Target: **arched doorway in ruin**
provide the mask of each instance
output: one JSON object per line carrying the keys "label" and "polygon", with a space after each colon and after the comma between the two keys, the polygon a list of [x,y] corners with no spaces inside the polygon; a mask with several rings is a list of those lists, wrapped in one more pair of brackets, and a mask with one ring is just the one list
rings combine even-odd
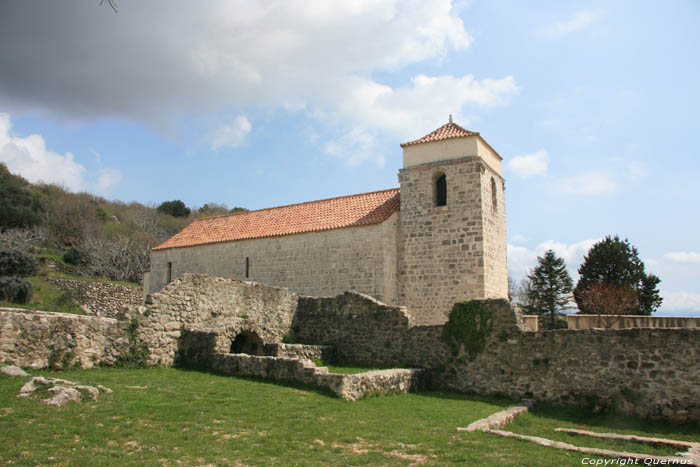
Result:
{"label": "arched doorway in ruin", "polygon": [[251,331],[243,331],[235,337],[231,344],[230,353],[241,353],[260,356],[263,355],[263,348],[264,344],[262,339],[255,333]]}

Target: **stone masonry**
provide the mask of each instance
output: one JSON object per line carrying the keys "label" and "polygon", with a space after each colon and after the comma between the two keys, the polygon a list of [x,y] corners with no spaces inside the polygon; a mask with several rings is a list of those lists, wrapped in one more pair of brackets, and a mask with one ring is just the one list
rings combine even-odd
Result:
{"label": "stone masonry", "polygon": [[142,298],[142,290],[137,287],[132,287],[116,284],[86,281],[47,278],[46,280],[61,290],[70,293],[79,304],[85,313],[92,316],[115,318],[120,311],[125,307],[133,306],[141,304]]}
{"label": "stone masonry", "polygon": [[[153,364],[167,365],[200,359],[206,366],[229,374],[236,373],[283,379],[310,371],[307,364],[278,363],[284,361],[307,361],[307,356],[317,355],[317,348],[269,346],[290,339],[302,344],[332,346],[338,359],[345,363],[376,367],[421,368],[432,386],[482,394],[504,395],[516,399],[524,398],[592,409],[610,409],[620,413],[679,422],[700,420],[700,329],[557,330],[528,333],[518,312],[512,309],[506,300],[495,299],[479,301],[493,316],[493,328],[486,338],[485,348],[471,360],[463,350],[454,355],[444,341],[442,325],[416,325],[406,308],[387,305],[365,295],[349,292],[330,298],[301,297],[288,290],[250,282],[186,274],[149,298],[149,303],[131,310],[139,322],[137,337],[149,347]],[[53,348],[70,353],[73,364],[88,367],[100,362],[112,362],[129,347],[125,331],[131,317],[120,314],[121,321],[105,318],[0,309],[0,360],[22,366],[46,367]],[[276,348],[277,357],[229,356],[234,340],[244,333],[255,334],[267,349]],[[346,382],[370,389],[377,380],[351,379]],[[402,375],[385,379],[386,384],[407,387]],[[210,337],[192,343],[191,337],[196,334]],[[289,353],[299,355],[295,360],[283,355]]]}
{"label": "stone masonry", "polygon": [[[152,251],[149,292],[157,292],[171,280],[185,273],[199,273],[222,277],[244,279],[287,288],[301,295],[333,296],[348,290],[368,295],[387,304],[407,306],[417,324],[444,324],[454,302],[474,299],[507,297],[505,182],[501,175],[501,158],[477,133],[466,130],[451,122],[424,137],[403,144],[403,166],[398,175],[400,188],[331,199],[267,209],[197,221]],[[378,204],[363,212],[364,203],[347,210],[347,199],[370,199],[372,194],[392,192],[392,203]],[[443,176],[446,184],[446,204],[437,201],[444,190]],[[382,208],[388,209],[386,218],[376,216]],[[335,204],[332,213],[324,209],[331,201]],[[304,208],[302,215],[294,215],[300,206]]]}

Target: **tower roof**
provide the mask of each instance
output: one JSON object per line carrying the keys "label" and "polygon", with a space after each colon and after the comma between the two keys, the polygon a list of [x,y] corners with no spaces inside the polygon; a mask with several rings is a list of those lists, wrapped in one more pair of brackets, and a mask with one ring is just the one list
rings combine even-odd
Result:
{"label": "tower roof", "polygon": [[450,121],[450,122],[442,126],[421,138],[400,144],[401,148],[408,146],[445,140],[449,139],[473,136],[479,136],[479,133],[468,130]]}
{"label": "tower roof", "polygon": [[159,250],[239,240],[278,236],[348,227],[371,225],[383,222],[399,209],[399,188],[380,191],[257,210],[195,220],[181,231],[161,245],[156,246],[153,250]]}

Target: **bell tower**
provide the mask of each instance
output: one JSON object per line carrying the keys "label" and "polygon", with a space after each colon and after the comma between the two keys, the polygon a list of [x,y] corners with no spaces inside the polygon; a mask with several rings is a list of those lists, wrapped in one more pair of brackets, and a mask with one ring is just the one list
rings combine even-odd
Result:
{"label": "bell tower", "polygon": [[398,175],[400,186],[400,206],[398,268],[399,304],[408,307],[417,324],[437,324],[445,322],[455,302],[483,298],[507,298],[506,234],[504,184],[501,172],[502,157],[476,132],[469,131],[454,123],[451,115],[448,123],[419,139],[401,144],[403,151],[403,166]]}

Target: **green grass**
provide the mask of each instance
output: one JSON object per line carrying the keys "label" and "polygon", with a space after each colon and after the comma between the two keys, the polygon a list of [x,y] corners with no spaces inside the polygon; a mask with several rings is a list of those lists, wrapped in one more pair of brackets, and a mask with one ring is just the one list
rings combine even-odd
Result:
{"label": "green grass", "polygon": [[330,373],[349,374],[355,374],[362,373],[375,370],[386,369],[386,368],[367,367],[353,366],[349,366],[333,365],[323,364],[322,366],[328,367]]}
{"label": "green grass", "polygon": [[361,366],[345,365],[333,364],[324,362],[317,358],[312,360],[314,364],[318,367],[327,367],[330,373],[343,374],[357,374],[366,372],[371,371],[383,369],[387,369],[388,368],[370,367]]}
{"label": "green grass", "polygon": [[67,294],[48,282],[41,275],[25,278],[32,284],[33,292],[31,300],[25,304],[18,304],[0,300],[0,307],[7,307],[66,313],[83,315],[84,313],[76,302]]}
{"label": "green grass", "polygon": [[[370,398],[356,402],[348,402],[307,389],[183,370],[155,368],[144,370],[103,369],[86,371],[32,372],[90,384],[102,384],[114,390],[112,395],[103,395],[96,401],[56,408],[43,405],[36,399],[20,399],[15,396],[25,380],[0,375],[0,463],[24,465],[237,465],[407,465],[422,460],[428,465],[561,465],[580,466],[584,456],[482,433],[460,433],[455,430],[510,405],[513,401],[436,392]],[[549,427],[570,425],[572,416],[566,411],[551,410],[538,413],[525,419],[523,429],[545,431],[548,437],[555,437]],[[647,425],[637,421],[628,427],[631,432],[644,435],[661,432],[670,437],[682,439],[697,438],[699,432],[661,425]],[[577,426],[596,431],[605,431],[623,422],[603,417],[583,417]]]}

